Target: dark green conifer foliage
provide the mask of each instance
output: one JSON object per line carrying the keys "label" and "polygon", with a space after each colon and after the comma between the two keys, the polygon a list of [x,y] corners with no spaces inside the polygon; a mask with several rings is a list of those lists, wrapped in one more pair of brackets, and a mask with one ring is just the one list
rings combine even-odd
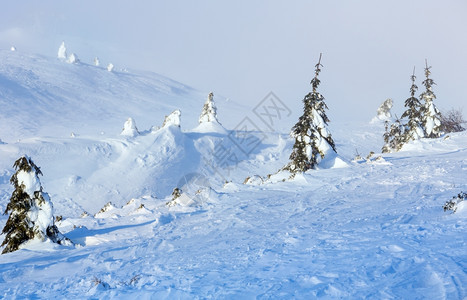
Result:
{"label": "dark green conifer foliage", "polygon": [[388,153],[394,151],[399,151],[404,144],[405,125],[404,127],[399,120],[396,115],[396,121],[389,128],[389,123],[387,120],[385,123],[385,132],[383,136],[385,144],[382,148],[382,153]]}
{"label": "dark green conifer foliage", "polygon": [[406,111],[402,114],[401,119],[408,119],[406,126],[406,130],[404,134],[403,141],[405,143],[409,142],[409,141],[418,139],[422,137],[424,133],[421,125],[422,111],[423,107],[419,100],[415,95],[418,88],[415,82],[416,78],[415,73],[415,66],[413,73],[411,77],[412,84],[410,88],[410,96],[405,102]]}
{"label": "dark green conifer foliage", "polygon": [[292,129],[291,135],[296,139],[290,157],[290,163],[284,169],[288,170],[292,173],[304,172],[310,169],[314,169],[321,159],[325,157],[327,150],[331,149],[336,153],[335,144],[330,133],[327,131],[326,126],[329,121],[324,109],[328,109],[323,97],[317,90],[320,83],[318,76],[321,71],[321,53],[320,58],[315,67],[315,76],[311,81],[312,91],[303,98],[304,108],[303,114],[299,119]]}
{"label": "dark green conifer foliage", "polygon": [[1,246],[6,246],[1,254],[16,251],[21,244],[30,239],[34,239],[34,232],[29,220],[27,214],[33,204],[32,200],[28,194],[24,190],[24,186],[20,186],[18,183],[17,175],[19,171],[31,172],[33,170],[36,175],[42,174],[39,168],[29,159],[25,157],[21,157],[15,162],[13,166],[17,171],[10,179],[10,183],[14,186],[15,190],[13,192],[4,214],[11,212],[6,224],[2,231],[2,234],[7,234]]}
{"label": "dark green conifer foliage", "polygon": [[181,195],[181,188],[180,190],[178,187],[174,188],[172,195],[173,197],[172,201],[173,200],[174,200],[180,197]]}
{"label": "dark green conifer foliage", "polygon": [[2,254],[18,250],[20,245],[27,241],[36,237],[47,238],[55,242],[60,244],[65,241],[65,244],[72,244],[70,240],[63,236],[58,229],[53,223],[53,217],[51,224],[46,228],[46,232],[39,232],[34,226],[34,221],[28,216],[28,212],[32,209],[41,210],[40,205],[44,204],[48,199],[48,195],[42,191],[42,185],[38,191],[34,191],[34,196],[33,198],[26,192],[24,183],[19,184],[18,173],[22,171],[28,173],[33,172],[34,176],[43,175],[40,170],[29,157],[24,156],[15,161],[13,166],[16,171],[11,178],[10,182],[15,188],[4,213],[5,214],[11,213],[1,234],[5,234],[5,238],[1,246],[5,246]]}

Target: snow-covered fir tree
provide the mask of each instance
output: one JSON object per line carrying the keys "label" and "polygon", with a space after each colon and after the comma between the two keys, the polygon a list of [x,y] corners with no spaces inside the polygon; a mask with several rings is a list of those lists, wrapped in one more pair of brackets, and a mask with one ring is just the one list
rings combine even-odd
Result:
{"label": "snow-covered fir tree", "polygon": [[136,126],[136,124],[133,118],[129,117],[125,123],[124,122],[124,127],[121,133],[121,135],[134,137],[135,136],[139,135],[139,132]]}
{"label": "snow-covered fir tree", "polygon": [[181,197],[182,191],[182,190],[177,187],[173,189],[172,195],[172,199],[165,204],[168,206],[173,206],[177,205],[177,199]]}
{"label": "snow-covered fir tree", "polygon": [[382,153],[387,153],[400,150],[404,144],[405,138],[404,133],[405,135],[405,126],[401,124],[401,120],[396,117],[396,121],[389,127],[389,121],[385,121],[385,132],[383,136],[385,144],[382,148]]}
{"label": "snow-covered fir tree", "polygon": [[426,60],[425,75],[425,79],[422,83],[425,87],[425,91],[420,95],[420,99],[422,99],[425,101],[424,106],[422,110],[422,114],[421,119],[422,125],[425,132],[425,137],[432,138],[438,138],[441,134],[441,114],[433,102],[436,97],[433,91],[433,85],[436,83],[430,78],[431,72],[431,66],[429,67]]}
{"label": "snow-covered fir tree", "polygon": [[336,152],[335,144],[329,132],[326,127],[329,120],[324,110],[328,108],[323,97],[317,90],[320,83],[318,76],[321,70],[321,53],[319,60],[315,67],[315,76],[311,81],[312,91],[303,98],[304,108],[303,114],[299,119],[292,129],[291,136],[295,138],[295,142],[290,157],[290,162],[284,169],[288,170],[292,173],[304,172],[317,166],[322,159],[331,151]]}
{"label": "snow-covered fir tree", "polygon": [[112,72],[114,68],[114,65],[111,63],[109,63],[107,67],[107,70],[110,72]]}
{"label": "snow-covered fir tree", "polygon": [[21,245],[29,240],[38,239],[43,241],[48,239],[53,242],[60,244],[72,245],[71,241],[62,235],[54,224],[53,207],[48,194],[43,191],[39,178],[42,174],[40,170],[29,157],[23,156],[16,161],[13,166],[16,171],[13,175],[10,180],[15,189],[5,210],[5,214],[10,213],[9,217],[1,234],[5,234],[5,238],[1,246],[6,246],[3,250],[2,254],[18,250]]}
{"label": "snow-covered fir tree", "polygon": [[208,97],[205,103],[204,104],[201,114],[199,118],[199,123],[214,122],[220,123],[219,122],[217,118],[217,109],[214,102],[213,97],[214,97],[213,92],[209,93]]}
{"label": "snow-covered fir tree", "polygon": [[95,57],[94,60],[94,65],[96,66],[100,66],[100,61],[98,57]]}
{"label": "snow-covered fir tree", "polygon": [[410,88],[410,96],[405,102],[406,111],[402,114],[401,119],[409,119],[405,125],[405,130],[403,139],[404,143],[424,137],[424,131],[421,125],[421,115],[423,106],[422,105],[417,97],[414,96],[418,88],[415,82],[416,78],[415,73],[415,66],[411,78],[412,84]]}
{"label": "snow-covered fir tree", "polygon": [[181,111],[177,109],[172,112],[172,113],[165,117],[164,121],[162,125],[162,128],[172,126],[180,127],[181,119]]}
{"label": "snow-covered fir tree", "polygon": [[67,54],[65,44],[65,42],[62,42],[59,48],[57,56],[60,60],[66,60],[67,58]]}

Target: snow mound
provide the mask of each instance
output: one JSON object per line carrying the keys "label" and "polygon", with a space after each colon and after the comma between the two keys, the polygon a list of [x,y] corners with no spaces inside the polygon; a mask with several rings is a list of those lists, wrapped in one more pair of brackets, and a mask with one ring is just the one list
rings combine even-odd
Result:
{"label": "snow mound", "polygon": [[458,203],[456,207],[457,207],[456,210],[455,214],[459,216],[466,217],[467,217],[467,201],[462,201]]}
{"label": "snow mound", "polygon": [[228,133],[227,131],[220,123],[216,122],[203,122],[193,129],[192,128],[192,132],[203,133],[219,133],[224,135]]}
{"label": "snow mound", "polygon": [[323,158],[317,167],[317,169],[325,169],[344,168],[349,167],[349,163],[343,158],[333,151],[328,151],[327,155]]}

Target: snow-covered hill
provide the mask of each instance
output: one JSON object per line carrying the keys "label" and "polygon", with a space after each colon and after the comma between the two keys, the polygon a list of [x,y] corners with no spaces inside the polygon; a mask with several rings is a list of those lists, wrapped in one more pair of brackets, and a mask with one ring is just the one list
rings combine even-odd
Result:
{"label": "snow-covered hill", "polygon": [[[182,108],[183,122],[187,129],[195,127],[205,99],[208,93],[199,91],[158,74],[124,69],[108,72],[106,68],[83,63],[69,64],[58,59],[12,51],[0,50],[0,100],[2,117],[0,121],[0,138],[7,142],[26,137],[41,136],[69,137],[71,133],[79,135],[95,135],[100,134],[111,137],[119,134],[128,117],[134,118],[139,129],[146,130],[155,125],[160,126],[165,116],[169,114],[175,109]],[[220,109],[219,115],[230,113],[236,114],[243,107],[216,94],[215,98]]]}
{"label": "snow-covered hill", "polygon": [[[461,191],[467,191],[467,132],[452,134],[439,139],[418,141],[405,146],[400,152],[377,158],[382,145],[382,124],[362,124],[332,123],[331,129],[342,164],[310,171],[290,181],[260,183],[262,178],[287,164],[293,143],[286,132],[238,131],[232,129],[252,111],[215,95],[221,124],[196,124],[207,94],[158,75],[129,70],[112,72],[86,64],[71,65],[51,58],[15,52],[0,52],[0,144],[0,209],[4,210],[13,189],[9,180],[14,171],[11,164],[22,154],[28,154],[43,171],[42,184],[54,204],[56,214],[64,217],[57,224],[61,232],[78,244],[76,248],[33,242],[18,251],[0,256],[0,298],[128,298],[159,299],[226,298],[243,299],[266,298],[345,298],[462,299],[467,296],[465,285],[467,279],[466,210],[460,209],[454,214],[443,212],[442,205]],[[161,126],[165,116],[177,108],[182,110],[181,126]],[[134,136],[119,135],[128,116],[134,118],[141,134]],[[167,206],[174,187],[182,188],[182,196]],[[356,151],[365,156],[372,150],[377,153],[368,160],[353,161]],[[243,184],[245,177],[259,175],[249,184]],[[8,216],[1,216],[2,227]]]}

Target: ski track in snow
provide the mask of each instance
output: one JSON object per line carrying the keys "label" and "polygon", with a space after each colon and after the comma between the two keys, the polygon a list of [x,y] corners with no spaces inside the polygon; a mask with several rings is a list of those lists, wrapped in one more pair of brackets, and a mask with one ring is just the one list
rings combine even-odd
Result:
{"label": "ski track in snow", "polygon": [[[24,249],[0,256],[0,298],[141,298],[170,299],[223,298],[244,299],[337,298],[462,299],[467,296],[465,285],[467,278],[466,211],[453,214],[443,212],[442,205],[462,190],[467,191],[467,133],[451,134],[449,138],[416,141],[406,146],[398,153],[384,155],[384,161],[351,162],[356,148],[364,157],[370,151],[380,152],[383,128],[379,125],[334,124],[331,131],[342,159],[348,162],[348,167],[313,170],[290,181],[257,185],[242,185],[246,176],[271,174],[286,164],[293,144],[287,134],[270,133],[252,153],[224,171],[230,182],[224,185],[223,178],[209,172],[203,161],[211,156],[216,144],[223,143],[228,149],[237,149],[228,137],[229,132],[197,132],[185,128],[171,127],[153,131],[146,129],[137,137],[117,136],[126,118],[103,126],[107,132],[115,125],[115,135],[93,133],[91,124],[83,135],[65,138],[62,133],[71,131],[75,124],[57,121],[60,128],[45,135],[41,123],[55,113],[49,106],[45,116],[20,128],[9,127],[8,136],[21,135],[20,141],[0,136],[6,143],[0,145],[0,208],[4,210],[12,191],[9,179],[13,173],[12,164],[21,154],[28,153],[45,174],[41,179],[44,191],[50,193],[56,214],[65,218],[57,224],[59,230],[78,244],[75,248],[46,243],[29,244]],[[23,63],[2,64],[0,70],[0,89],[6,86],[8,97],[51,93],[48,85],[35,78],[34,63],[49,64],[50,60],[33,57]],[[191,205],[166,206],[173,188],[183,176],[194,172],[208,175],[211,188],[205,197]],[[154,86],[154,74],[116,74],[138,87],[126,92],[125,98],[138,90],[139,95],[163,92],[169,95],[186,94],[194,99],[198,94],[175,82],[158,77],[159,85]],[[54,61],[50,68],[71,76],[69,72],[77,72],[74,93],[85,85],[93,86],[97,76],[115,76],[87,66],[63,66]],[[116,105],[103,105],[100,109],[110,116],[125,105],[119,90],[110,92]],[[200,97],[200,103],[187,111],[188,119],[196,120],[205,97]],[[15,124],[25,123],[14,114],[1,116]],[[97,121],[83,112],[82,119],[90,124]],[[97,213],[110,200],[114,205],[104,212]],[[252,132],[253,138],[264,139],[263,133]],[[124,79],[104,79],[115,85]],[[219,106],[220,121],[224,124],[221,104]],[[151,126],[148,118],[140,129]],[[162,118],[156,118],[153,125],[160,125]],[[79,217],[85,209],[91,216]],[[8,216],[2,215],[0,224],[4,224]],[[63,109],[63,119],[70,117]]]}

